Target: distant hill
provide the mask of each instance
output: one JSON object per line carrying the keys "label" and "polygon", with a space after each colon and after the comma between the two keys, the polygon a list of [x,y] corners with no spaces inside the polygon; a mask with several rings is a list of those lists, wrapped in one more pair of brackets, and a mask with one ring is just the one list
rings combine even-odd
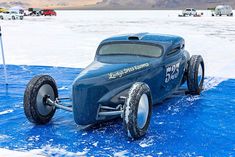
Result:
{"label": "distant hill", "polygon": [[94,5],[85,6],[84,9],[131,9],[183,9],[187,7],[193,7],[199,9],[203,9],[212,8],[220,4],[228,4],[235,8],[235,0],[103,0],[102,2],[98,2]]}
{"label": "distant hill", "polygon": [[25,7],[29,6],[29,4],[24,2],[18,1],[12,1],[8,2],[10,1],[6,1],[4,2],[0,2],[0,7],[9,8],[15,6],[20,6]]}
{"label": "distant hill", "polygon": [[24,8],[34,7],[39,8],[58,8],[63,9],[72,8],[76,9],[82,7],[86,5],[96,4],[98,2],[103,0],[0,0],[0,7],[10,8],[11,7],[16,6],[20,6]]}

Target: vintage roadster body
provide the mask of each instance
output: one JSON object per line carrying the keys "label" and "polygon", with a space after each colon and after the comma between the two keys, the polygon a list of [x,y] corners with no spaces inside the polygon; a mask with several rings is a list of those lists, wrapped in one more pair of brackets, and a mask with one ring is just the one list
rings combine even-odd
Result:
{"label": "vintage roadster body", "polygon": [[188,87],[188,94],[200,94],[203,88],[204,72],[204,63],[202,57],[195,55],[190,58],[189,54],[185,49],[185,43],[183,38],[176,36],[144,33],[136,34],[122,35],[109,38],[101,42],[97,50],[94,61],[79,74],[72,84],[72,108],[63,106],[59,97],[55,81],[49,75],[42,75],[34,77],[29,83],[25,91],[24,104],[25,114],[30,121],[37,124],[44,124],[50,121],[55,112],[56,108],[61,108],[73,112],[75,122],[80,125],[86,125],[99,123],[108,120],[119,117],[123,118],[124,127],[128,136],[132,138],[139,138],[145,134],[149,125],[152,109],[152,105],[160,102],[177,90],[186,80]]}

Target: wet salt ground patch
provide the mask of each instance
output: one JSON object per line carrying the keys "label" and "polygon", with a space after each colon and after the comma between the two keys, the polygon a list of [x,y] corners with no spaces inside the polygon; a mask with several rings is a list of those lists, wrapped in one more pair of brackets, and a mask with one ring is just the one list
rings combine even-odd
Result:
{"label": "wet salt ground patch", "polygon": [[[125,136],[122,125],[122,120],[118,119],[114,121],[84,129],[80,126],[77,126],[73,120],[73,114],[60,110],[57,111],[52,121],[46,125],[36,126],[27,121],[23,112],[23,94],[26,84],[34,75],[45,73],[52,75],[57,80],[60,95],[63,96],[70,94],[70,85],[81,69],[52,67],[30,66],[8,66],[9,78],[9,85],[7,89],[4,83],[4,77],[0,74],[0,113],[5,113],[0,115],[0,147],[8,149],[26,151],[30,150],[35,151],[42,155],[63,156],[85,155],[89,156],[93,155],[100,156],[121,156],[125,155],[130,156],[137,155],[144,156],[148,155],[157,156],[235,156],[235,103],[235,79],[223,80],[211,77],[206,79],[205,90],[201,96],[193,96],[177,95],[157,105],[153,109],[153,113],[150,126],[147,135],[142,139],[135,141],[130,140]],[[2,72],[2,67],[0,67],[0,72]]]}

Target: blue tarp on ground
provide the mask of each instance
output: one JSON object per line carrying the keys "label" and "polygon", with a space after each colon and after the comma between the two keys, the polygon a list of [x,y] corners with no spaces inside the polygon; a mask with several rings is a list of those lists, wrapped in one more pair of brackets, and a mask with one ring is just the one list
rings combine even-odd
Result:
{"label": "blue tarp on ground", "polygon": [[[120,119],[97,126],[86,129],[76,125],[73,119],[73,114],[58,109],[50,124],[38,126],[32,124],[25,118],[23,110],[23,96],[26,84],[35,74],[49,74],[53,76],[57,82],[60,96],[67,96],[71,94],[69,87],[73,80],[82,69],[52,67],[30,66],[20,66],[8,65],[9,82],[8,88],[4,84],[4,79],[2,71],[3,67],[0,65],[0,148],[5,148],[15,150],[24,150],[43,149],[45,154],[54,155],[70,155],[58,149],[62,149],[68,152],[80,152],[89,156],[93,155],[98,156],[118,155],[118,154],[131,156],[136,155],[144,156],[148,155],[157,156],[235,156],[235,79],[229,79],[222,82],[215,87],[206,89],[201,96],[194,96],[194,97],[182,95],[168,99],[162,103],[156,105],[153,109],[153,113],[150,126],[147,135],[141,139],[136,141],[129,140],[124,133],[122,125],[122,120]],[[218,78],[207,78],[207,84],[217,79]]]}

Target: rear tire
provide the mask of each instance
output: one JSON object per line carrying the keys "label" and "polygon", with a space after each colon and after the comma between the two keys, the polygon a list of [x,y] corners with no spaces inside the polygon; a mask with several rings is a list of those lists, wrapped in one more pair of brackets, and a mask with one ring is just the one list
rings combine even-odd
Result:
{"label": "rear tire", "polygon": [[15,20],[16,19],[15,16],[12,16],[12,20]]}
{"label": "rear tire", "polygon": [[124,128],[129,138],[137,139],[145,135],[149,126],[152,110],[152,99],[150,90],[147,84],[138,82],[131,87],[126,100],[124,107],[124,113],[123,120]]}
{"label": "rear tire", "polygon": [[199,55],[194,55],[190,58],[188,70],[187,82],[189,93],[193,95],[200,95],[201,91],[203,90],[204,74],[204,63],[203,58]]}
{"label": "rear tire", "polygon": [[28,120],[33,123],[38,124],[45,124],[49,122],[53,116],[56,110],[56,108],[47,104],[46,103],[46,98],[50,97],[51,100],[55,101],[58,96],[58,92],[56,84],[54,80],[51,76],[47,75],[38,75],[40,76],[35,76],[28,84],[25,91],[24,96],[24,112]]}

